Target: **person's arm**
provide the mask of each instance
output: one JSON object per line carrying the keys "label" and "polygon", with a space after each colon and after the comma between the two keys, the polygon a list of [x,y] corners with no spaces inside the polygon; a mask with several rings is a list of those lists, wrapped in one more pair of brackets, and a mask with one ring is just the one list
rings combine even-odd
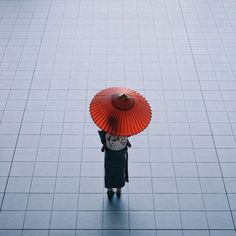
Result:
{"label": "person's arm", "polygon": [[105,150],[105,145],[103,145],[101,149],[101,152],[104,152]]}
{"label": "person's arm", "polygon": [[130,149],[131,146],[131,142],[130,144],[129,140],[127,140],[127,145]]}
{"label": "person's arm", "polygon": [[106,145],[105,134],[107,133],[102,130],[101,130],[99,131],[98,131],[100,138],[101,142],[103,145],[101,149],[101,152],[104,152],[106,147]]}

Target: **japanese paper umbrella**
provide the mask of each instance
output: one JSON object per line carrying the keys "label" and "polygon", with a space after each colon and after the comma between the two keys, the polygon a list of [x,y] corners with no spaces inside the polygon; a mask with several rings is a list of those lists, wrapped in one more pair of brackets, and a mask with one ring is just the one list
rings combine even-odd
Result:
{"label": "japanese paper umbrella", "polygon": [[147,101],[142,95],[135,91],[131,89],[122,87],[111,87],[102,90],[95,95],[92,100],[90,104],[90,114],[93,120],[98,127],[103,130],[113,135],[124,136],[130,136],[138,133],[142,131],[147,127],[150,122],[152,114],[150,105]]}

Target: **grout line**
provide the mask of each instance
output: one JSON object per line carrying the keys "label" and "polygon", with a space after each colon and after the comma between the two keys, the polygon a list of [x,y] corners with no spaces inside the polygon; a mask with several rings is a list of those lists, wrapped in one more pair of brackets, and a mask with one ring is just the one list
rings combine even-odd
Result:
{"label": "grout line", "polygon": [[[200,81],[198,71],[197,69],[195,60],[193,51],[191,46],[191,42],[189,36],[187,26],[185,20],[184,13],[183,15],[183,10],[181,2],[181,0],[178,0],[182,16],[184,23],[184,27],[187,34],[188,40],[190,47],[192,57],[194,65],[194,67],[197,77],[201,93],[201,94],[203,98],[203,102],[205,109],[209,125],[211,131],[211,135],[213,143],[214,143],[214,147],[218,161],[219,167],[221,174],[224,187],[227,200],[230,210],[231,218],[234,228],[235,230],[236,228],[236,227],[233,216],[232,211],[231,207],[230,209],[230,205],[229,199],[225,182],[223,172],[221,167],[219,158],[215,142],[212,130],[211,123],[209,117],[208,112],[203,94],[203,92]],[[208,55],[210,55],[209,52]],[[207,218],[208,220],[208,217]]]}
{"label": "grout line", "polygon": [[[52,229],[52,230],[48,228],[37,228],[33,229],[27,228],[23,230],[25,231],[50,231],[54,232],[59,230],[60,231],[70,231],[74,230],[75,232],[78,231],[78,232],[81,231],[104,231],[106,232],[111,231],[140,231],[138,232],[147,231],[155,231],[158,235],[159,231],[181,231],[183,234],[185,230],[186,231],[208,231],[208,232],[215,231],[219,231],[234,232],[235,234],[235,230],[233,229],[225,229],[213,228],[209,229],[205,228],[165,228],[160,228],[154,229],[156,228],[137,229],[130,229],[130,230],[126,228],[114,228],[110,229],[92,228],[94,229],[89,228],[79,229],[73,228],[69,228],[59,229],[61,228]],[[5,228],[7,229],[1,229],[0,232],[1,234],[1,231],[20,231],[20,229],[19,228],[15,228],[9,229]]]}
{"label": "grout line", "polygon": [[[219,86],[219,82],[217,78],[217,84],[219,88],[220,96],[221,94],[221,101],[223,102],[225,110],[226,115],[227,113],[228,122],[231,128],[232,134],[233,135],[228,135],[232,137],[233,136],[236,145],[236,136],[235,136],[233,128],[232,123],[230,120],[229,112],[228,111],[223,96],[221,87]],[[231,207],[231,205],[228,194],[225,183],[223,175],[223,172],[220,173],[222,173],[223,182],[225,189],[226,196],[229,208],[231,214],[232,220],[234,227],[235,232],[236,230],[236,225],[235,220],[233,215],[233,211]],[[228,58],[227,52],[225,50],[224,43],[222,43],[223,47],[225,54],[223,55],[225,55],[227,59],[227,63],[230,67],[232,72],[233,70],[233,69],[230,62]],[[221,163],[225,163],[223,162],[221,162],[219,157],[218,154],[218,149],[216,147],[216,151],[219,164],[221,172],[222,170],[221,167]],[[217,32],[221,41],[222,42],[222,38],[220,33],[217,27],[217,25],[215,25]],[[208,5],[208,9],[210,10],[211,14],[212,15],[211,6]],[[211,16],[215,24],[216,24],[214,16]],[[211,53],[210,55],[210,59],[212,59]],[[216,76],[216,73],[214,69],[214,73]],[[214,136],[213,134],[213,138],[214,140]]]}
{"label": "grout line", "polygon": [[[8,183],[10,176],[11,171],[14,159],[14,157],[16,150],[17,142],[18,144],[19,135],[21,128],[24,114],[27,102],[27,100],[26,100],[20,124],[20,126],[16,135],[17,136],[14,147],[7,147],[13,149],[12,157],[9,169],[8,174],[6,177],[6,180],[0,206],[0,211],[1,211],[3,204],[7,188]],[[7,103],[10,96],[10,94],[12,90],[13,82],[14,82],[17,69],[16,69],[14,73],[14,76],[12,80],[11,78],[11,83],[9,91],[7,96],[5,105],[1,116],[0,117],[0,125],[2,122],[2,120],[7,107]],[[14,25],[11,30],[6,47],[3,54],[3,59],[5,55],[7,50],[8,49],[6,49],[10,42],[11,37],[14,31],[15,25],[16,24],[18,19],[19,19],[19,15],[20,11],[23,7],[23,5],[21,5],[21,6],[18,10],[17,16],[16,16],[14,21]],[[20,53],[20,57],[17,63],[17,67],[18,67],[20,62],[21,55]],[[22,45],[21,53],[22,53],[25,43],[25,41],[23,47]],[[32,84],[32,80],[31,78],[31,82]],[[21,110],[17,111],[20,112]],[[29,91],[28,94],[29,96]],[[10,136],[12,136],[11,134]],[[32,77],[33,79],[33,76]]]}
{"label": "grout line", "polygon": [[[30,181],[29,192],[28,192],[26,208],[25,210],[23,222],[21,235],[23,235],[24,231],[24,227],[27,213],[28,212],[27,210],[31,193],[30,193],[33,181],[34,174],[35,168],[37,161],[37,157],[39,149],[40,142],[40,138],[42,133],[43,126],[43,122],[45,117],[46,110],[45,108],[42,112],[43,112],[43,118],[41,122],[38,123],[41,123],[40,132],[41,133],[37,134],[38,138],[36,150],[36,153],[33,168],[32,175]],[[42,48],[43,37],[46,31],[46,28],[49,17],[50,10],[52,5],[52,1],[50,0],[50,2],[46,19],[42,37],[41,38],[39,49],[35,65],[31,83],[29,89],[29,93],[27,97],[27,101],[26,103],[25,110],[26,110],[29,99],[29,95],[32,90],[31,90],[34,79],[34,76],[36,69],[39,57],[41,46]],[[49,86],[47,90],[46,88],[47,93],[45,103],[44,105],[46,109],[46,101],[48,100],[48,99],[50,87],[52,79],[52,77],[51,77],[49,81]],[[21,123],[22,124],[23,122],[23,118]],[[53,65],[55,62],[54,60]],[[52,72],[51,75],[52,76]],[[23,117],[24,119],[24,116]]]}
{"label": "grout line", "polygon": [[[176,179],[176,168],[174,164],[173,151],[172,143],[171,139],[171,135],[169,135],[168,134],[169,139],[171,156],[172,160],[172,165],[174,174],[174,178],[176,190],[176,194],[178,205],[179,211],[179,216],[181,227],[182,231],[183,229],[183,224],[182,215],[180,209],[180,202],[178,186]],[[167,4],[165,2],[165,11],[167,15],[168,27],[169,31],[171,35],[171,41],[174,53],[175,53],[175,51],[173,41],[172,29],[170,28],[170,24],[168,8]],[[165,90],[163,74],[162,70],[161,69],[161,61],[159,56],[159,60],[160,70],[162,81],[161,79],[163,90],[163,95],[164,99],[165,107],[169,107],[167,105],[167,101],[168,101],[166,97]],[[170,134],[169,119],[167,110],[165,110],[165,114],[167,118],[167,122],[168,132]],[[186,114],[186,107],[184,107],[184,111]],[[182,236],[184,236],[183,230],[182,232]],[[158,42],[157,38],[156,41],[157,42]],[[176,57],[176,55],[173,56]],[[157,47],[158,49],[158,46]],[[175,59],[176,61],[176,58]],[[192,147],[191,148],[192,150]]]}
{"label": "grout line", "polygon": [[[61,146],[63,134],[64,124],[65,123],[63,121],[62,123],[62,133],[60,136],[60,140],[59,147],[56,149],[59,149],[58,158],[56,162],[55,160],[56,166],[56,170],[55,177],[50,177],[54,179],[54,181],[53,192],[49,193],[52,194],[52,202],[50,214],[49,227],[48,232],[48,236],[50,235],[51,229],[52,218],[54,210],[53,210],[55,198],[56,185],[57,183],[58,171],[60,162]],[[62,30],[63,19],[65,11],[65,9],[63,9],[63,15],[60,21],[60,29],[56,44],[56,50],[59,46],[59,41]],[[65,105],[66,107],[67,101],[68,91],[69,81],[67,85],[67,91],[65,88],[66,94],[66,98]],[[55,66],[57,53],[55,52],[53,63],[53,66]],[[46,106],[49,96],[50,87],[49,88],[46,101]],[[65,109],[63,112],[63,120],[64,121],[65,117]],[[42,125],[43,127],[44,121],[44,120],[43,118]],[[51,77],[50,84],[51,86],[52,79]],[[44,119],[45,117],[45,111],[44,113]],[[52,69],[52,75],[53,73],[53,68]],[[64,8],[65,6],[65,1],[64,3]],[[61,100],[64,101],[64,99]],[[46,109],[45,110],[46,112]]]}
{"label": "grout line", "polygon": [[[153,180],[152,175],[153,177],[152,170],[152,166],[150,148],[150,139],[149,130],[147,126],[146,130],[147,130],[148,150],[149,162],[150,177],[152,189],[152,193],[151,194],[152,198],[153,210],[150,212],[153,212],[155,231],[158,227],[155,211],[155,202],[154,197],[155,195],[153,185]],[[146,95],[145,83],[145,79],[143,63],[144,61],[143,59],[142,44],[140,36],[141,34],[140,20],[139,7],[137,1],[138,0],[136,0],[137,16],[138,23],[139,37],[139,47],[141,58],[141,67],[142,79],[142,83],[144,95]],[[151,7],[152,9],[152,1],[149,1]],[[152,20],[154,16],[152,10]],[[156,235],[157,236],[157,230],[155,233]]]}
{"label": "grout line", "polygon": [[[198,175],[196,179],[198,180],[198,183],[200,187],[201,193],[198,195],[201,195],[201,199],[204,207],[204,214],[208,229],[209,228],[210,228],[208,219],[207,214],[206,205],[202,188],[202,185],[200,175],[199,168],[194,147],[193,135],[192,134],[190,135],[191,139],[191,144],[194,156],[194,162],[191,163],[194,163],[197,171],[197,175]],[[176,50],[175,47],[173,35],[171,28],[170,27],[171,34],[171,40],[173,47],[175,62],[178,69],[178,77],[180,80],[180,84],[182,94],[183,92],[183,86],[179,69]],[[189,120],[189,116],[186,104],[186,102],[183,98],[185,110],[187,116],[187,120],[186,122],[188,126],[189,131],[191,132],[191,128]],[[179,200],[179,197],[178,186],[176,185],[178,197]],[[169,25],[170,26],[171,24],[171,23],[168,17]],[[201,96],[202,100],[200,100],[200,101],[204,100],[203,96]],[[186,24],[185,21],[185,19],[183,19],[184,24]],[[180,215],[182,213],[181,208],[180,210]],[[174,162],[174,169],[175,167],[175,163],[177,162]],[[179,202],[179,209],[180,207],[180,200]],[[169,16],[168,10],[167,13]],[[183,96],[184,98],[184,93]]]}
{"label": "grout line", "polygon": [[[79,161],[80,165],[79,173],[78,182],[79,182],[78,187],[77,199],[76,210],[75,225],[75,229],[76,229],[74,233],[75,233],[75,236],[77,235],[78,223],[78,215],[79,209],[80,193],[81,171],[82,165],[83,151],[83,147],[81,147],[81,149],[80,153],[81,157]],[[77,28],[79,24],[78,24],[80,20],[79,16],[80,14],[81,1],[79,1],[77,14],[76,19],[76,28]],[[72,65],[73,67],[75,52],[75,50],[73,50],[72,55]],[[74,48],[76,44],[76,42],[75,41],[77,37],[77,33],[75,33],[75,38],[73,44]],[[68,83],[70,88],[71,73],[70,75],[70,79]],[[83,131],[81,132],[84,132],[84,123],[83,126]],[[67,111],[67,107],[65,107],[65,111]],[[72,67],[70,72],[70,74],[72,70],[73,70]],[[67,103],[68,101],[69,100],[67,96]],[[86,106],[86,101],[85,104]],[[85,118],[85,113],[84,116]],[[67,2],[69,2],[68,0]],[[82,121],[81,123],[83,123]],[[71,151],[71,148],[70,149]]]}
{"label": "grout line", "polygon": [[82,142],[82,152],[80,170],[79,185],[78,204],[76,216],[76,230],[80,230],[78,224],[79,215],[80,209],[79,211],[80,193],[81,180],[82,172],[84,148],[84,141],[86,125],[86,114],[88,102],[87,97],[88,99],[88,85],[90,72],[91,60],[91,52],[93,35],[94,19],[94,14],[95,4],[94,0],[89,1],[93,4],[91,5],[92,9],[92,21],[90,34],[89,49],[88,68],[87,72],[88,78],[86,81],[85,95],[86,99],[84,106],[85,106],[84,109],[85,110],[84,117],[83,127],[82,136],[83,137]]}
{"label": "grout line", "polygon": [[[39,52],[40,51],[39,49],[36,61],[34,66],[33,73],[31,78],[30,83],[25,101],[24,109],[22,115],[21,122],[19,122],[20,124],[19,130],[17,136],[17,138],[15,144],[13,155],[11,162],[11,163],[8,176],[7,179],[4,191],[1,204],[1,208],[0,209],[2,209],[3,202],[5,197],[6,191],[8,184],[8,183],[10,176],[11,171],[14,160],[15,155],[21,131],[22,126],[25,113],[27,106],[28,100],[30,93],[32,85],[35,72],[36,69]],[[21,54],[24,48],[25,44],[25,43],[24,44],[22,47]],[[21,55],[19,59],[19,61],[17,66],[17,68],[20,62],[20,59],[22,55]],[[42,42],[42,37],[40,43],[40,49]],[[45,22],[44,32],[45,32],[46,24]],[[32,18],[34,17],[30,17],[32,23]],[[24,217],[25,219],[25,216],[26,212],[25,212]],[[36,7],[36,5],[34,9],[35,11]],[[17,16],[16,19],[19,19]],[[27,25],[30,26],[31,24]],[[25,41],[27,39],[26,37]],[[48,15],[47,18],[48,20]],[[27,36],[29,33],[28,31],[28,33]],[[31,181],[32,183],[32,178]],[[22,231],[23,233],[23,228]],[[47,20],[46,21],[47,23]],[[39,143],[39,140],[38,141]],[[28,197],[29,199],[29,196]],[[24,225],[24,222],[23,223]]]}
{"label": "grout line", "polygon": [[[107,13],[106,11],[107,17],[105,18],[107,22],[106,23],[106,71],[105,88],[109,87],[108,86],[108,55],[109,49],[108,51],[109,35],[109,14],[110,0],[108,0],[107,3]],[[105,190],[103,190],[102,197],[103,195],[102,200],[103,201],[102,204],[102,236],[104,236],[104,215],[105,209],[104,211],[105,205],[106,204],[104,204],[106,196],[105,195]],[[103,162],[100,163],[103,163],[103,181],[104,183],[105,173],[105,152],[104,150],[103,157]],[[102,148],[99,148],[99,152],[100,150]],[[97,133],[96,135],[98,135]],[[104,185],[103,187],[105,187]]]}
{"label": "grout line", "polygon": [[[122,35],[123,45],[122,43],[123,49],[123,62],[124,76],[124,80],[122,80],[122,83],[124,83],[124,87],[126,87],[126,83],[129,79],[127,78],[126,71],[126,58],[125,41],[125,15],[124,11],[125,9],[125,5],[124,7],[125,0],[122,0]],[[125,183],[127,187],[127,193],[122,193],[125,197],[127,194],[127,209],[128,227],[128,234],[129,236],[131,235],[130,228],[130,192],[129,183],[126,183],[125,181]],[[128,168],[129,170],[129,159],[128,161]],[[127,146],[127,152],[129,152],[128,148]],[[127,177],[129,177],[129,181],[130,180],[130,176]],[[129,175],[129,171],[128,170],[128,175]]]}

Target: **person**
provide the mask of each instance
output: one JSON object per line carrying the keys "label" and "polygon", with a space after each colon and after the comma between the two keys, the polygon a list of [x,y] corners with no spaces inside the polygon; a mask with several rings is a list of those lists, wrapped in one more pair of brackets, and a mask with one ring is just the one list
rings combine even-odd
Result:
{"label": "person", "polygon": [[98,131],[99,133],[102,144],[103,145],[101,151],[106,153],[105,154],[104,160],[105,178],[104,176],[105,187],[107,190],[108,197],[112,196],[114,193],[113,188],[116,188],[116,192],[118,196],[120,196],[122,187],[126,186],[125,185],[125,182],[129,182],[128,175],[128,147],[132,147],[128,139],[128,137],[124,136],[118,136],[112,135],[104,131]]}

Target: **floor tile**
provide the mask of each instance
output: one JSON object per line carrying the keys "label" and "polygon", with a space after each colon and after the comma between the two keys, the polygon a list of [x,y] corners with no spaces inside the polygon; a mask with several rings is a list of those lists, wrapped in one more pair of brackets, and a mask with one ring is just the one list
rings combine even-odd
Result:
{"label": "floor tile", "polygon": [[180,213],[178,212],[173,212],[169,211],[167,212],[156,212],[155,214],[156,224],[158,229],[180,229],[182,228],[181,224]]}
{"label": "floor tile", "polygon": [[155,229],[155,220],[154,213],[151,211],[147,212],[143,211],[142,212],[138,211],[132,211],[128,214],[130,214],[129,219],[130,217],[130,228],[133,229]]}
{"label": "floor tile", "polygon": [[51,212],[49,211],[27,211],[26,214],[24,224],[24,229],[45,229],[49,228],[50,222]]}
{"label": "floor tile", "polygon": [[[190,236],[202,236],[235,235],[236,205],[235,201],[236,187],[236,125],[235,36],[234,31],[236,6],[234,2],[225,0],[215,2],[209,1],[151,1],[143,0],[121,1],[97,0],[83,1],[13,1],[1,0],[0,5],[0,197],[1,202],[0,217],[0,236],[60,236],[82,235],[100,236],[105,235]],[[104,185],[104,157],[96,126],[90,116],[89,105],[94,95],[104,87],[121,86],[133,88],[146,97],[152,108],[152,121],[146,130],[129,138],[132,146],[129,150],[129,182],[125,186],[120,197],[115,194],[112,199],[108,199]]]}
{"label": "floor tile", "polygon": [[76,216],[77,212],[75,211],[53,211],[52,214],[50,228],[53,229],[75,229],[76,223]]}

